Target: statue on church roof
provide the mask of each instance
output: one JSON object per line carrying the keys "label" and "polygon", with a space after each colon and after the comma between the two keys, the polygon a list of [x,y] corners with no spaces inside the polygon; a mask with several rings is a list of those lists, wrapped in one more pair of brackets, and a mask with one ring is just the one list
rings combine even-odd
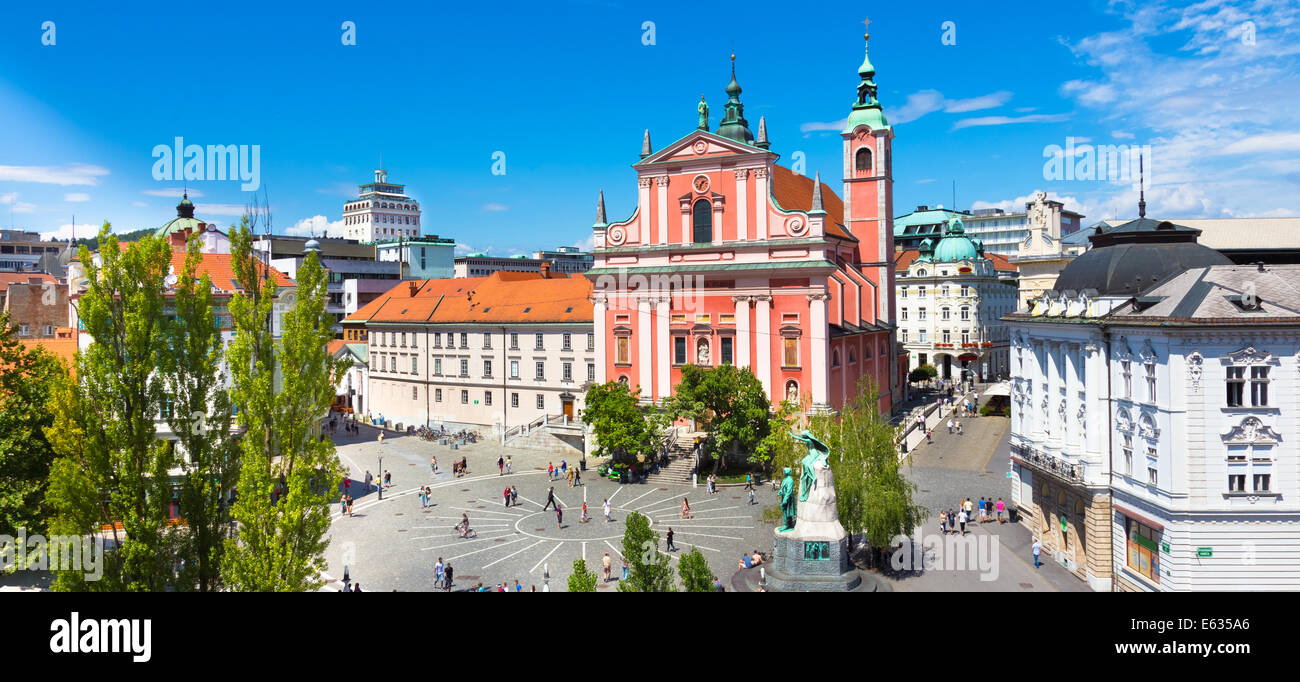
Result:
{"label": "statue on church roof", "polygon": [[700,102],[697,108],[698,110],[699,116],[698,129],[709,130],[709,106],[705,100],[705,96],[702,93]]}

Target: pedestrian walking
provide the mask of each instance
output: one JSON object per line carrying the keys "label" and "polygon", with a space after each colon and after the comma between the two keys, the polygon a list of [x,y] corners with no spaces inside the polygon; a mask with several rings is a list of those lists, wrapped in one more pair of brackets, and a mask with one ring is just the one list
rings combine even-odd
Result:
{"label": "pedestrian walking", "polygon": [[366,491],[369,492],[373,483],[373,475],[367,470],[365,473],[365,479]]}
{"label": "pedestrian walking", "polygon": [[607,582],[611,580],[612,562],[611,558],[608,552],[605,552],[602,561],[602,565],[604,576],[604,580]]}
{"label": "pedestrian walking", "polygon": [[985,520],[986,516],[986,500],[982,496],[978,502],[978,522],[982,524]]}
{"label": "pedestrian walking", "polygon": [[669,527],[666,534],[666,547],[667,551],[675,551],[676,549],[673,541],[674,535],[673,528]]}
{"label": "pedestrian walking", "polygon": [[424,488],[420,488],[418,495],[420,500],[421,508],[423,509],[427,507]]}
{"label": "pedestrian walking", "polygon": [[933,444],[933,440],[932,436],[933,432],[931,428],[926,430],[926,435],[927,443]]}
{"label": "pedestrian walking", "polygon": [[511,486],[510,488],[511,506],[517,506],[518,492],[516,486]]}
{"label": "pedestrian walking", "polygon": [[958,420],[956,423],[956,432],[958,435],[962,435],[962,426],[960,421]]}
{"label": "pedestrian walking", "polygon": [[560,465],[560,475],[562,476],[566,475],[567,471],[567,461],[562,459]]}
{"label": "pedestrian walking", "polygon": [[1041,539],[1035,538],[1032,548],[1035,569],[1040,568]]}
{"label": "pedestrian walking", "polygon": [[1004,516],[1005,504],[1000,496],[995,504],[997,515],[997,519],[1000,524],[1004,523]]}
{"label": "pedestrian walking", "polygon": [[437,462],[436,457],[431,457],[430,459],[431,473],[435,475],[437,474]]}
{"label": "pedestrian walking", "polygon": [[511,490],[508,486],[503,491],[503,506],[510,507],[511,494]]}
{"label": "pedestrian walking", "polygon": [[582,505],[580,516],[580,523],[584,523],[584,524],[588,522],[588,507],[586,502],[584,501]]}
{"label": "pedestrian walking", "polygon": [[505,470],[506,474],[512,474],[512,460],[511,456],[507,455],[505,461]]}
{"label": "pedestrian walking", "polygon": [[562,509],[558,503],[555,507],[557,522],[557,530],[562,530],[563,514]]}
{"label": "pedestrian walking", "polygon": [[552,462],[548,462],[548,480],[554,481],[554,474],[555,468]]}
{"label": "pedestrian walking", "polygon": [[384,432],[380,431],[377,438],[379,446],[383,444],[384,436]]}
{"label": "pedestrian walking", "polygon": [[954,420],[950,419],[947,422],[947,427],[950,434],[952,434],[953,433],[954,425],[953,421]]}
{"label": "pedestrian walking", "polygon": [[625,557],[622,561],[622,567],[621,580],[626,581],[629,576],[629,566],[627,561]]}
{"label": "pedestrian walking", "polygon": [[391,473],[386,469],[383,474],[383,480],[385,488],[390,488],[392,484],[391,481]]}
{"label": "pedestrian walking", "polygon": [[505,463],[503,457],[499,456],[497,464],[498,465],[499,475],[500,476],[504,475],[504,467]]}
{"label": "pedestrian walking", "polygon": [[544,506],[543,511],[546,511],[551,505],[555,505],[558,510],[558,504],[554,496],[554,487],[550,487],[548,494],[546,503]]}
{"label": "pedestrian walking", "polygon": [[606,522],[611,521],[611,506],[607,498],[605,498],[602,505],[603,512]]}
{"label": "pedestrian walking", "polygon": [[752,487],[748,491],[749,505],[753,505],[756,504],[755,497],[755,493]]}
{"label": "pedestrian walking", "polygon": [[583,485],[581,481],[580,474],[580,469],[576,468],[573,470],[574,482],[574,486],[579,486]]}
{"label": "pedestrian walking", "polygon": [[448,562],[445,567],[444,572],[444,591],[450,592],[454,582],[454,570],[451,564]]}
{"label": "pedestrian walking", "polygon": [[688,501],[686,497],[684,497],[682,502],[681,519],[688,519],[692,518],[691,510]]}
{"label": "pedestrian walking", "polygon": [[947,518],[948,512],[945,510],[940,512],[940,522],[941,534],[946,535],[947,533]]}
{"label": "pedestrian walking", "polygon": [[444,565],[443,558],[439,557],[434,567],[435,578],[434,583],[435,588],[441,588],[444,578]]}
{"label": "pedestrian walking", "polygon": [[961,535],[964,536],[966,533],[966,525],[969,518],[966,512],[964,510],[958,514],[957,519],[961,531]]}

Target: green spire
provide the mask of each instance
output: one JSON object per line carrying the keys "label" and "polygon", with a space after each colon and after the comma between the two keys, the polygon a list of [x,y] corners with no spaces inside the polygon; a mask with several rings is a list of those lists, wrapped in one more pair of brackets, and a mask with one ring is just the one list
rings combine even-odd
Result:
{"label": "green spire", "polygon": [[845,133],[851,132],[859,125],[866,125],[873,129],[878,129],[890,127],[877,98],[878,88],[874,81],[875,70],[869,59],[869,33],[864,33],[864,60],[858,71],[861,79],[857,89],[858,94],[851,113],[846,122]]}
{"label": "green spire", "polygon": [[747,121],[743,118],[743,106],[740,101],[741,87],[735,77],[734,52],[731,56],[731,80],[725,89],[728,99],[724,107],[724,116],[717,131],[718,135],[751,145],[755,139],[748,127]]}

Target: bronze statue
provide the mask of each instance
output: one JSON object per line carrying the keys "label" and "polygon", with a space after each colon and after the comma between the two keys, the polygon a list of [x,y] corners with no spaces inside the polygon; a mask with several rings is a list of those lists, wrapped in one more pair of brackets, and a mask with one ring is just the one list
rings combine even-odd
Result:
{"label": "bronze statue", "polygon": [[708,120],[709,116],[709,108],[705,100],[705,97],[702,93],[700,102],[697,108],[699,115],[699,119],[698,128],[705,130],[709,129],[709,124]]}
{"label": "bronze statue", "polygon": [[794,436],[794,438],[808,444],[809,448],[808,454],[802,461],[802,473],[800,483],[800,494],[799,498],[802,502],[807,500],[815,480],[815,474],[814,467],[819,464],[828,466],[827,461],[829,454],[829,448],[823,443],[814,437],[810,431],[806,429],[800,434]]}
{"label": "bronze statue", "polygon": [[783,522],[782,526],[777,532],[792,530],[795,524],[796,506],[794,491],[794,483],[789,466],[784,468],[784,478],[781,485],[779,493]]}

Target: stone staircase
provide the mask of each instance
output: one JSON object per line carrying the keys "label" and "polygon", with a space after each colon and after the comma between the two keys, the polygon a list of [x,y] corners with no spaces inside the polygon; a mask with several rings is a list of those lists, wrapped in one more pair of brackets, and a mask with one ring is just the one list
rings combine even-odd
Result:
{"label": "stone staircase", "polygon": [[689,482],[694,463],[692,451],[696,436],[701,436],[705,434],[678,430],[674,435],[669,444],[669,463],[658,472],[647,477],[647,482],[680,483]]}

